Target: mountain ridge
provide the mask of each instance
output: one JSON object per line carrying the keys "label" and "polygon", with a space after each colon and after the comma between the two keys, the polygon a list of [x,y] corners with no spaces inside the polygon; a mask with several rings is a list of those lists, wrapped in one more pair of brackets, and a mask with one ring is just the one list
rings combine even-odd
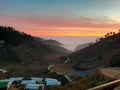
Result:
{"label": "mountain ridge", "polygon": [[90,43],[86,43],[78,45],[77,45],[73,51],[75,52],[87,47],[88,47],[88,46],[93,44],[93,42],[88,42]]}
{"label": "mountain ridge", "polygon": [[[40,61],[44,62],[44,57],[47,55],[65,54],[69,53],[69,50],[68,50],[64,48],[59,45],[54,45],[56,44],[60,44],[60,43],[54,40],[43,40],[45,39],[39,38],[39,39],[23,32],[20,32],[13,28],[12,27],[0,26],[0,42],[1,40],[0,47],[0,62],[7,63],[5,62],[10,63],[18,62],[25,63],[29,63],[35,61]],[[49,41],[50,44],[47,44],[48,41]]]}
{"label": "mountain ridge", "polygon": [[[71,62],[75,62],[77,63],[74,67],[74,68],[79,69],[83,70],[82,69],[84,66],[84,69],[89,69],[99,67],[105,67],[110,66],[111,61],[112,62],[115,62],[115,60],[112,59],[112,56],[113,58],[115,54],[116,56],[120,55],[120,41],[119,43],[120,37],[120,32],[119,32],[115,34],[114,32],[111,34],[104,35],[106,36],[104,38],[100,38],[99,41],[98,41],[95,43],[83,49],[73,53],[67,56],[71,59]],[[120,61],[119,57],[118,60],[117,58],[116,62]],[[117,62],[116,64],[116,65],[113,66],[117,66]]]}

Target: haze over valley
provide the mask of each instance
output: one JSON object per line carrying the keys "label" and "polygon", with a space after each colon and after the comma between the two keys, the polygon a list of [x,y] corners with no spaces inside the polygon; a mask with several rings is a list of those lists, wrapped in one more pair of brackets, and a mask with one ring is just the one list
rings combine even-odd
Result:
{"label": "haze over valley", "polygon": [[62,43],[63,45],[62,46],[69,50],[73,51],[76,47],[76,46],[87,43],[93,42],[97,41],[95,40],[101,37],[97,36],[68,36],[70,37],[64,36],[58,36],[60,37],[54,36],[42,36],[42,38],[47,39],[51,39],[56,40]]}

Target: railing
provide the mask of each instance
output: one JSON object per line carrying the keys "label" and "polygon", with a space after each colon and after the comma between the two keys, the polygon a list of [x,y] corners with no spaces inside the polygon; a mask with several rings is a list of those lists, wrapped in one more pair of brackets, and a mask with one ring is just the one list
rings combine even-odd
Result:
{"label": "railing", "polygon": [[120,79],[113,81],[99,86],[97,86],[86,90],[110,90],[106,88],[111,88],[109,87],[120,85]]}

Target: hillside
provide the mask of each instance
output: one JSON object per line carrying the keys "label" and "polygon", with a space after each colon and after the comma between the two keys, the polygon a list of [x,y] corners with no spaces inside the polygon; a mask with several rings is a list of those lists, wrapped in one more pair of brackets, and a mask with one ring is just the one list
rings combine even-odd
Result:
{"label": "hillside", "polygon": [[[4,73],[0,73],[0,77],[1,79],[6,78],[17,76],[32,77],[30,76],[43,77],[49,77],[52,75],[49,75],[47,70],[49,65],[54,62],[56,62],[57,58],[58,58],[61,56],[66,55],[69,53],[70,53],[68,49],[63,48],[59,42],[54,40],[46,40],[42,38],[34,37],[23,32],[20,32],[15,29],[11,27],[0,26],[0,69],[4,69],[8,72]],[[55,76],[54,77],[55,79]]]}
{"label": "hillside", "polygon": [[120,64],[117,62],[120,62],[120,32],[119,32],[115,34],[114,32],[109,32],[111,33],[106,34],[104,38],[100,38],[100,39],[96,41],[97,42],[83,49],[69,55],[67,56],[71,59],[71,63],[73,62],[75,63],[76,62],[75,66],[74,64],[74,69],[83,70],[85,70],[95,68],[99,66],[100,67],[115,66],[120,66]]}
{"label": "hillside", "polygon": [[120,79],[120,68],[116,67],[109,67],[107,68],[102,68],[98,69],[99,73],[102,77],[103,78],[110,80],[115,80]]}
{"label": "hillside", "polygon": [[92,42],[88,42],[90,43],[81,44],[77,46],[76,47],[74,50],[74,52],[78,51],[86,47],[89,47],[87,46],[94,44]]}
{"label": "hillside", "polygon": [[86,76],[82,78],[76,78],[76,80],[72,83],[70,83],[64,86],[60,87],[55,87],[48,89],[45,90],[86,90],[92,87],[100,85],[108,82],[108,80],[101,78],[101,76],[97,70],[96,72],[95,72],[88,76]]}
{"label": "hillside", "polygon": [[110,67],[106,68],[99,68],[96,70],[97,71],[89,75],[82,78],[77,78],[74,83],[71,83],[61,87],[54,87],[47,90],[88,90],[86,89],[92,90],[115,90],[113,89],[118,90],[120,90],[120,89],[114,89],[120,86],[118,85],[120,84],[116,84],[114,87],[114,85],[110,87],[111,86],[104,87],[104,89],[103,88],[99,89],[89,89],[100,85],[102,85],[108,83],[109,83],[115,80],[119,80],[120,78],[120,68],[116,67]]}
{"label": "hillside", "polygon": [[[106,34],[104,38],[101,38],[97,40],[96,41],[94,44],[89,45],[89,46],[78,51],[68,55],[64,57],[59,58],[63,61],[67,60],[68,57],[69,59],[70,60],[66,63],[60,63],[53,66],[52,69],[54,71],[62,73],[69,76],[73,81],[74,79],[74,83],[68,84],[64,86],[60,87],[50,88],[50,90],[85,90],[92,87],[100,85],[119,78],[119,72],[118,68],[116,71],[116,67],[120,67],[120,41],[120,32],[116,33],[116,34],[113,32]],[[101,67],[110,67],[111,65],[111,68],[98,68]],[[80,76],[85,75],[82,77]],[[86,76],[85,74],[86,72]]]}
{"label": "hillside", "polygon": [[[68,50],[64,48],[59,45],[56,45],[57,43],[60,44],[60,43],[54,40],[50,40],[45,40],[41,38],[37,38],[27,34],[23,32],[20,32],[11,27],[0,26],[0,66],[6,65],[19,63],[20,64],[26,64],[26,65],[34,63],[32,62],[37,63],[42,63],[40,64],[45,63],[43,64],[47,65],[50,63],[46,60],[48,60],[48,58],[53,59],[58,57],[64,55],[68,54],[69,52]],[[49,43],[53,43],[52,44],[48,44],[48,42],[49,41]]]}
{"label": "hillside", "polygon": [[43,40],[43,43],[50,46],[52,48],[53,48],[60,53],[65,53],[66,54],[72,52],[68,50],[67,49],[63,47],[62,48],[63,44],[55,40],[50,39],[48,40]]}

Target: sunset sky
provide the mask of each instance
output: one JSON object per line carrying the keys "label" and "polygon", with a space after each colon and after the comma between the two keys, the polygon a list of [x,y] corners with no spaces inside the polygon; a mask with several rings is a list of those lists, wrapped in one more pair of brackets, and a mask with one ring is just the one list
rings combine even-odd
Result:
{"label": "sunset sky", "polygon": [[32,35],[37,36],[102,36],[108,32],[113,31],[117,32],[118,29],[120,29],[120,0],[0,0],[0,25],[11,26],[17,29],[18,30],[23,31]]}

